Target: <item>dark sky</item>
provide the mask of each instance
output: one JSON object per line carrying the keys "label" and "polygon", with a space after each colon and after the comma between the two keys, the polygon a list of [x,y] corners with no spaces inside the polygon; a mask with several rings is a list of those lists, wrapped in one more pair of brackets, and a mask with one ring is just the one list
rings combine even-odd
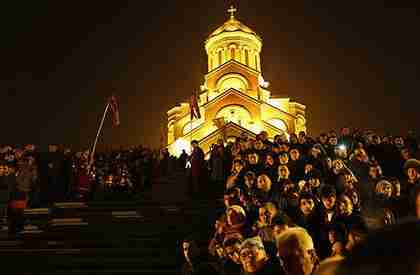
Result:
{"label": "dark sky", "polygon": [[[166,122],[166,111],[186,98],[203,83],[207,60],[203,43],[208,34],[223,23],[228,17],[226,10],[231,3],[236,3],[239,19],[254,30],[263,38],[262,67],[265,80],[270,82],[273,95],[286,95],[306,105],[309,131],[317,135],[320,131],[348,125],[373,128],[394,133],[406,132],[410,127],[420,129],[420,82],[417,76],[417,67],[420,61],[419,22],[419,9],[412,6],[384,6],[384,1],[264,1],[200,1],[173,0],[169,1],[77,1],[9,1],[15,3],[1,6],[1,76],[0,80],[2,129],[0,143],[63,143],[89,147],[94,137],[107,96],[115,89],[121,100],[121,128],[112,129],[110,118],[106,121],[101,143],[158,145],[159,141],[159,126]],[[392,1],[396,5],[404,2]]]}

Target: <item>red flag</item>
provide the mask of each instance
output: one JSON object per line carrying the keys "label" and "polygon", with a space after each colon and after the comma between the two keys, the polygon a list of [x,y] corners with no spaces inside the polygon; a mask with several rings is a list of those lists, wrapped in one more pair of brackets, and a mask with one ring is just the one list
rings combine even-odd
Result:
{"label": "red flag", "polygon": [[191,95],[190,106],[190,115],[191,121],[194,117],[198,119],[202,118],[200,113],[198,103],[197,96],[194,92],[192,96]]}
{"label": "red flag", "polygon": [[112,114],[112,118],[113,126],[118,126],[120,125],[119,110],[119,106],[117,98],[115,95],[112,95],[108,100],[109,106],[111,110]]}

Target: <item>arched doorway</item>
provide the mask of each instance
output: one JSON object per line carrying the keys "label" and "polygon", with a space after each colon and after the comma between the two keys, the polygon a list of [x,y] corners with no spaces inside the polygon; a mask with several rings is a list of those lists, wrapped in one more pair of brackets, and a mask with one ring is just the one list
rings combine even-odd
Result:
{"label": "arched doorway", "polygon": [[220,109],[217,113],[215,118],[224,118],[226,123],[231,122],[232,122],[240,126],[248,129],[250,125],[251,123],[252,125],[252,117],[250,112],[244,107],[240,105],[229,105]]}

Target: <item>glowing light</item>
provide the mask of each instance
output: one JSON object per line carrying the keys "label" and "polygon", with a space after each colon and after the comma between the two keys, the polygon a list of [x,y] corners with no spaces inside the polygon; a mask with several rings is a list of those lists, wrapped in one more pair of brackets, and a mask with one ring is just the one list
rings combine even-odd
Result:
{"label": "glowing light", "polygon": [[190,142],[189,142],[183,138],[179,138],[170,146],[169,150],[171,154],[177,157],[179,157],[182,153],[183,150],[185,150],[187,154],[190,154],[191,150],[191,147]]}
{"label": "glowing light", "polygon": [[263,79],[262,75],[260,75],[258,81],[259,81],[259,85],[263,88],[268,88],[270,84],[269,82],[268,82]]}
{"label": "glowing light", "polygon": [[342,151],[345,151],[347,149],[345,145],[343,144],[342,144],[338,146],[338,149]]}
{"label": "glowing light", "polygon": [[259,134],[263,129],[262,125],[259,123],[252,122],[251,124],[250,122],[249,130],[256,134]]}

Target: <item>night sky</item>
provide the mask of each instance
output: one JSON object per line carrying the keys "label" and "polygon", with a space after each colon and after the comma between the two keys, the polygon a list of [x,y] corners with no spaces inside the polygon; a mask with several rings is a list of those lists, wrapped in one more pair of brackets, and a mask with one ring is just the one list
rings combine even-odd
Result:
{"label": "night sky", "polygon": [[[92,143],[107,97],[114,89],[120,98],[121,126],[113,130],[110,118],[105,123],[101,144],[147,144],[155,146],[159,145],[160,125],[166,124],[166,111],[181,102],[203,83],[208,64],[203,42],[206,36],[228,19],[227,7],[234,2],[238,9],[237,18],[258,33],[263,38],[262,67],[264,79],[270,82],[272,95],[285,95],[307,106],[308,131],[313,134],[347,125],[371,128],[396,134],[415,127],[420,133],[420,82],[417,76],[417,67],[420,62],[419,9],[415,7],[384,6],[384,1],[264,1],[198,1],[172,0],[167,1],[10,1],[15,4],[2,5],[1,22],[1,75],[0,79],[2,128],[0,143],[24,143],[47,144],[52,142],[70,144],[75,147],[88,146]],[[395,6],[404,1],[392,1]]]}

